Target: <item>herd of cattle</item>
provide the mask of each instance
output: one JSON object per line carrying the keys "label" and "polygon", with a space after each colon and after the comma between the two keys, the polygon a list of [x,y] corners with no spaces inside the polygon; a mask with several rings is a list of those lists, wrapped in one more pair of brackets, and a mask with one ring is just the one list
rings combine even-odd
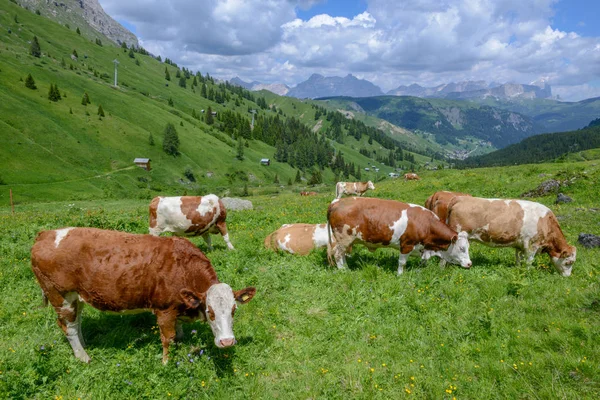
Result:
{"label": "herd of cattle", "polygon": [[[226,208],[218,197],[212,194],[207,196],[158,197],[152,200],[149,209],[149,236],[91,228],[65,228],[39,232],[31,251],[32,269],[41,287],[45,305],[49,301],[58,315],[58,324],[65,334],[77,358],[85,362],[90,361],[81,332],[81,311],[85,303],[103,311],[126,313],[152,311],[157,317],[163,349],[163,363],[167,363],[169,344],[183,337],[181,323],[200,319],[208,322],[214,335],[215,346],[222,348],[234,345],[233,319],[237,304],[245,304],[255,296],[256,288],[250,287],[235,291],[228,285],[219,281],[215,270],[204,253],[189,241],[178,236],[201,235],[211,250],[210,233],[221,233],[230,251],[234,249],[230,241],[226,225]],[[441,263],[450,262],[470,269],[469,240],[474,240],[490,246],[515,248],[517,265],[524,258],[529,266],[537,252],[548,252],[556,269],[564,276],[570,276],[576,257],[576,248],[568,244],[552,211],[543,205],[532,201],[476,198],[469,194],[443,191],[437,192],[427,199],[425,206],[384,199],[360,197],[368,190],[375,190],[374,184],[370,182],[339,182],[336,186],[336,196],[327,209],[327,224],[286,224],[267,236],[264,243],[267,248],[302,255],[309,254],[313,249],[326,247],[329,261],[345,269],[347,254],[354,244],[361,244],[372,250],[381,247],[392,247],[400,250],[398,274],[402,273],[409,256],[414,255],[426,260],[433,256],[441,257]],[[159,237],[162,232],[171,232],[177,236]],[[359,196],[342,198],[342,194]]]}

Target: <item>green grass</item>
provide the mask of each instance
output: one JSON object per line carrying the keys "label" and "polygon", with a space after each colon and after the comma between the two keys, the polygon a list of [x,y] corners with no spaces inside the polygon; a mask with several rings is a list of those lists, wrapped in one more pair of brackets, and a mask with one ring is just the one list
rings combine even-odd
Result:
{"label": "green grass", "polygon": [[[86,307],[83,313],[83,331],[92,361],[88,366],[77,361],[57,324],[52,308],[41,308],[40,290],[29,266],[29,252],[37,231],[67,226],[92,226],[143,233],[147,231],[147,201],[132,199],[18,204],[14,217],[5,205],[0,210],[0,397],[5,398],[203,398],[405,398],[462,399],[549,398],[594,399],[600,394],[600,251],[578,247],[578,258],[571,277],[565,278],[554,272],[548,256],[537,256],[531,269],[513,267],[514,253],[511,249],[492,249],[475,244],[471,245],[472,270],[451,266],[441,270],[433,259],[423,268],[417,260],[410,260],[403,276],[396,276],[398,251],[386,249],[371,253],[358,245],[349,260],[349,270],[341,272],[327,265],[324,249],[303,258],[264,250],[263,238],[284,223],[325,221],[326,208],[333,196],[333,187],[323,187],[320,196],[301,197],[294,193],[251,197],[255,210],[230,212],[227,220],[235,252],[228,252],[222,239],[214,238],[215,251],[207,254],[222,280],[236,289],[251,285],[258,287],[255,298],[236,312],[235,334],[239,344],[224,352],[213,347],[211,329],[203,323],[186,324],[184,342],[173,348],[168,366],[161,365],[161,345],[154,316],[149,313],[131,316],[114,316]],[[600,212],[589,210],[597,207],[600,170],[595,160],[577,163],[541,164],[492,169],[423,171],[421,181],[391,180],[379,183],[371,196],[396,199],[421,204],[436,189],[460,190],[487,197],[515,197],[550,177],[579,177],[565,192],[576,201],[556,207],[553,195],[536,199],[554,209],[570,244],[575,244],[579,232],[599,233]],[[205,251],[203,239],[194,237],[192,241]]]}

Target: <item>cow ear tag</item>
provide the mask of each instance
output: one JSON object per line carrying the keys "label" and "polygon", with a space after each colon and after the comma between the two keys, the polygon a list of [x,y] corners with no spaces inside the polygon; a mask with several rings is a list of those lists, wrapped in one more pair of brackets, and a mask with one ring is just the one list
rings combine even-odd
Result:
{"label": "cow ear tag", "polygon": [[246,294],[245,293],[242,297],[242,301],[244,302],[248,300],[249,296]]}

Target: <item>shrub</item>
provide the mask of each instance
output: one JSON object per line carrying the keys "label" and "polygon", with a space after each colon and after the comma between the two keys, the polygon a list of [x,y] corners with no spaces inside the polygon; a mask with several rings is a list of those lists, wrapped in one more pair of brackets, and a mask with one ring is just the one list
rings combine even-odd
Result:
{"label": "shrub", "polygon": [[28,88],[33,90],[37,89],[37,87],[33,78],[31,74],[28,74],[28,75],[25,80],[25,86]]}
{"label": "shrub", "polygon": [[196,182],[196,179],[193,172],[191,168],[187,167],[184,172],[184,176],[190,181],[192,182]]}
{"label": "shrub", "polygon": [[30,54],[35,57],[38,57],[38,59],[41,55],[41,49],[37,36],[34,36],[30,47]]}

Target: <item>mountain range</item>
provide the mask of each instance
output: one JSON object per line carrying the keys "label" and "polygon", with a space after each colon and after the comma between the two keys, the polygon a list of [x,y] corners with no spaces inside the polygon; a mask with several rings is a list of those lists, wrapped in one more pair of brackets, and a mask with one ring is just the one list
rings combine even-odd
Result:
{"label": "mountain range", "polygon": [[[537,84],[525,84],[509,83],[501,84],[493,82],[488,84],[484,81],[463,81],[458,83],[453,82],[432,87],[425,87],[415,83],[408,86],[401,85],[385,94],[396,96],[411,96],[425,98],[441,98],[461,100],[484,100],[490,98],[500,100],[533,99],[552,99],[552,93],[551,86],[545,83]],[[379,96],[384,94],[381,88],[367,80],[361,79],[349,74],[345,77],[328,77],[318,74],[313,74],[305,81],[299,83],[294,87],[290,88],[286,85],[280,84],[264,84],[258,81],[246,82],[237,77],[230,80],[231,83],[236,84],[250,90],[259,90],[266,89],[280,95],[286,95],[292,97],[313,99],[317,98],[342,96],[349,97],[366,97]]]}

